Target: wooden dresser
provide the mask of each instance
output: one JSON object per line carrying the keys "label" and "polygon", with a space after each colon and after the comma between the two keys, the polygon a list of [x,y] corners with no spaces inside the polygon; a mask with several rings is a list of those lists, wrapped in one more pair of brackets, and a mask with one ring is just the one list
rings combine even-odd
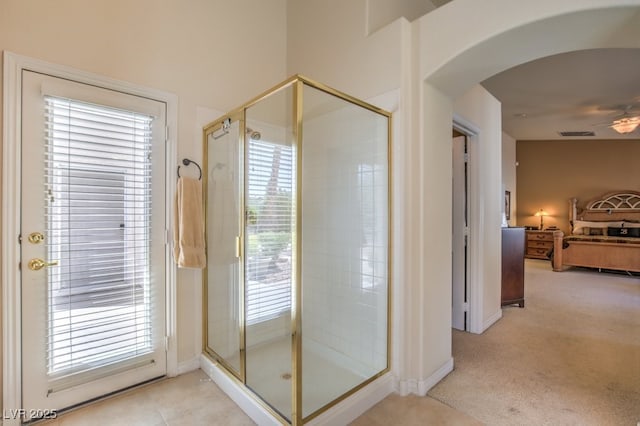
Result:
{"label": "wooden dresser", "polygon": [[547,255],[553,247],[553,231],[527,230],[526,233],[526,258],[548,259]]}
{"label": "wooden dresser", "polygon": [[502,270],[501,293],[501,305],[504,306],[514,304],[524,307],[524,266],[525,244],[525,230],[521,227],[512,227],[508,228],[502,228]]}

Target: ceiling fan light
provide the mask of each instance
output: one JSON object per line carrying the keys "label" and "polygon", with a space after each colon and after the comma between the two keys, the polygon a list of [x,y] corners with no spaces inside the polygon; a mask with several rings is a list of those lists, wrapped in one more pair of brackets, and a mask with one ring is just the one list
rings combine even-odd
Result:
{"label": "ceiling fan light", "polygon": [[623,118],[616,120],[614,120],[611,126],[615,131],[621,134],[626,134],[634,131],[640,124],[640,117],[636,116],[637,117]]}

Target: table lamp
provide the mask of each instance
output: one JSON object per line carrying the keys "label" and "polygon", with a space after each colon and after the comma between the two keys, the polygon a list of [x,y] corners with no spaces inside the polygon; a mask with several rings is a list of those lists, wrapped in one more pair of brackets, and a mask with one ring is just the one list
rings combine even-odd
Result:
{"label": "table lamp", "polygon": [[539,216],[540,218],[540,230],[543,230],[543,217],[549,215],[547,212],[542,209],[541,209],[537,212],[536,212],[534,216]]}

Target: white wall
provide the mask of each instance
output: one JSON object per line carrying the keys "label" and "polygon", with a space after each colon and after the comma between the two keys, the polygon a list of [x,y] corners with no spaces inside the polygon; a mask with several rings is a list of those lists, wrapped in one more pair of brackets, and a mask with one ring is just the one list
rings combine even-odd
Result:
{"label": "white wall", "polygon": [[503,201],[503,195],[501,178],[502,156],[501,103],[481,86],[477,85],[454,101],[454,112],[479,130],[477,137],[472,137],[469,145],[470,155],[470,207],[471,239],[479,239],[481,250],[471,253],[472,280],[477,280],[481,291],[481,313],[482,329],[472,331],[483,331],[501,316],[500,302],[501,288],[501,216]]}
{"label": "white wall", "polygon": [[419,19],[417,23],[422,54],[418,59],[419,74],[453,97],[457,97],[474,85],[499,72],[525,62],[558,53],[584,49],[614,47],[637,47],[640,34],[640,0],[565,0],[561,2],[553,0],[524,1],[498,0],[479,1],[475,0],[455,0]]}
{"label": "white wall", "polygon": [[[300,74],[348,93],[361,99],[365,99],[399,88],[403,52],[399,49],[402,23],[398,20],[368,36],[367,31],[367,0],[324,0],[322,1],[289,1],[287,9],[288,15],[287,26],[287,70],[289,74]],[[399,1],[398,17],[401,10]],[[390,16],[390,12],[386,11],[385,16]]]}
{"label": "white wall", "polygon": [[[563,3],[548,0],[533,2],[455,0],[413,22],[416,65],[416,80],[426,88],[418,93],[414,90],[402,91],[408,96],[418,94],[418,105],[412,105],[419,115],[413,126],[413,132],[419,144],[430,146],[439,143],[450,128],[451,116],[451,99],[462,99],[475,90],[474,86],[489,76],[523,62],[559,52],[597,47],[636,47],[640,34],[640,0],[614,0],[606,3],[595,0],[569,0]],[[480,181],[477,204],[481,206],[478,219],[484,227],[471,232],[488,232],[477,252],[472,254],[472,259],[483,258],[472,272],[482,279],[486,287],[482,292],[482,310],[480,319],[483,330],[500,317],[499,300],[500,255],[499,228],[502,197],[500,170],[500,128],[493,123],[489,128],[480,128],[480,135],[489,135],[491,142],[488,151],[479,151],[477,177]],[[449,334],[449,318],[442,312],[436,318],[442,325],[425,334],[419,331],[415,337],[424,338],[423,349],[417,366],[409,365],[406,369],[408,375],[418,375],[428,388],[448,371],[447,355],[440,350],[432,351],[432,344],[443,344]],[[439,290],[431,289],[438,297],[424,300],[425,319],[430,311],[441,311],[440,303],[446,300],[443,266],[436,266],[418,274],[419,283],[435,282]],[[443,180],[449,176],[438,161],[451,163],[447,157],[431,157],[426,149],[417,161],[412,156],[413,168],[433,170]],[[434,221],[444,220],[445,212],[423,209],[420,216],[412,218],[406,226],[412,229],[423,229]],[[408,197],[433,196],[428,180],[423,180]],[[444,244],[438,249],[443,259],[450,245]],[[424,232],[424,237],[433,242],[433,235]],[[430,242],[420,241],[421,247],[427,247]],[[416,270],[406,272],[409,277]],[[435,121],[430,116],[442,118]]]}
{"label": "white wall", "polygon": [[[425,382],[432,373],[438,370],[451,361],[451,356],[452,238],[452,154],[451,141],[453,105],[450,99],[438,89],[428,84],[424,84],[422,90],[422,99],[429,99],[433,101],[420,113],[424,129],[429,129],[429,139],[420,144],[420,152],[411,160],[418,163],[415,176],[421,184],[418,194],[412,194],[419,198],[417,223],[408,224],[417,231],[419,249],[413,256],[414,267],[419,268],[418,281],[412,284],[420,289],[416,309],[421,328],[418,335],[424,342],[418,355],[407,368],[407,374],[419,377],[418,389],[409,389],[415,393],[424,394],[430,386]],[[438,123],[446,123],[445,127]]]}
{"label": "white wall", "polygon": [[391,23],[402,16],[409,21],[412,21],[435,9],[435,7],[430,0],[417,1],[413,0],[397,0],[393,1],[385,0],[366,0],[366,34],[369,35]]}
{"label": "white wall", "polygon": [[[178,96],[178,158],[188,157],[200,161],[202,152],[201,131],[203,111],[228,111],[286,78],[286,0],[245,0],[232,2],[220,0],[195,0],[186,5],[180,2],[158,2],[151,0],[94,0],[90,6],[80,0],[45,2],[34,0],[2,0],[0,4],[0,49],[138,84],[173,93]],[[178,318],[178,362],[184,363],[196,358],[201,347],[200,324],[200,271],[179,269],[177,288]]]}
{"label": "white wall", "polygon": [[517,198],[516,171],[517,167],[516,162],[516,140],[506,133],[502,131],[502,188],[506,191],[510,191],[510,207],[511,214],[510,219],[508,222],[509,226],[516,226]]}

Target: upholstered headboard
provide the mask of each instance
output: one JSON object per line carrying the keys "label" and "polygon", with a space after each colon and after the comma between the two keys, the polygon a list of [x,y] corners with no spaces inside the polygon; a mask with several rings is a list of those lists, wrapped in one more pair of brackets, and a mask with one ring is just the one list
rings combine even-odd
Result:
{"label": "upholstered headboard", "polygon": [[620,192],[609,193],[589,202],[583,210],[577,208],[578,199],[574,198],[570,200],[569,218],[573,230],[577,221],[592,221],[596,222],[617,221],[623,221],[636,222],[640,221],[640,192],[634,191],[618,191]]}

